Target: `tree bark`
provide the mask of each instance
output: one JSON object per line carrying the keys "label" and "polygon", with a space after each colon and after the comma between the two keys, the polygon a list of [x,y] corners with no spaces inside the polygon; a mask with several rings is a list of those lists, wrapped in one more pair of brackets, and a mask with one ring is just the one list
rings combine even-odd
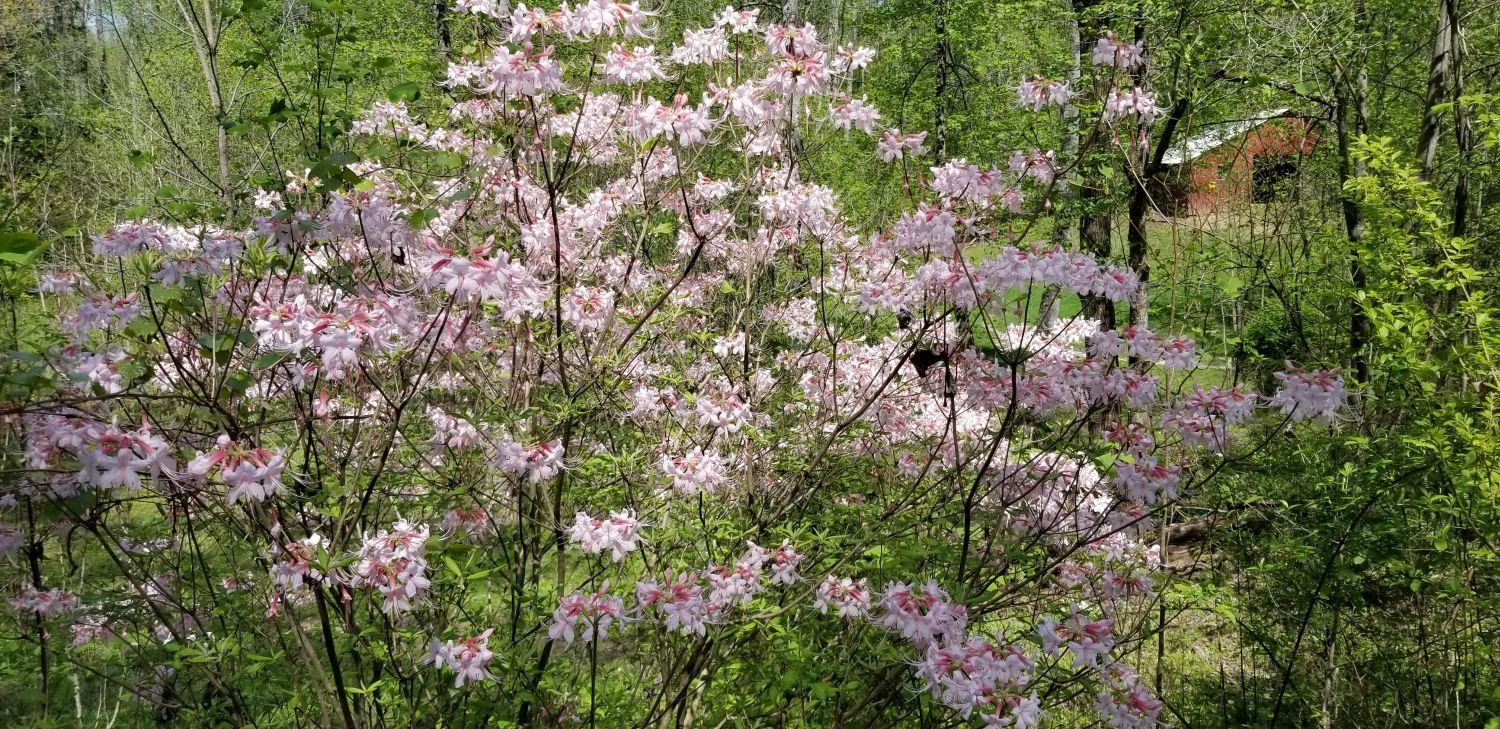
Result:
{"label": "tree bark", "polygon": [[[1190,95],[1182,90],[1165,120],[1153,151],[1151,125],[1142,125],[1130,156],[1136,173],[1132,176],[1133,188],[1129,209],[1128,242],[1128,263],[1139,279],[1139,287],[1130,300],[1130,326],[1148,327],[1149,311],[1148,286],[1150,278],[1149,254],[1149,242],[1145,226],[1146,218],[1152,208],[1151,189],[1166,169],[1163,159],[1175,140],[1176,133],[1190,108]],[[1142,65],[1133,70],[1132,77],[1136,86],[1144,89],[1148,86],[1147,65]],[[1137,26],[1135,43],[1143,43],[1145,36],[1145,26]],[[1181,69],[1180,59],[1173,73],[1174,80]],[[1178,33],[1180,33],[1183,16],[1179,16]]]}
{"label": "tree bark", "polygon": [[1456,16],[1450,14],[1456,11],[1455,3],[1445,0],[1437,0],[1437,23],[1430,62],[1424,115],[1419,134],[1417,149],[1420,165],[1420,179],[1429,179],[1435,168],[1441,130],[1442,114],[1437,108],[1449,98],[1448,91],[1449,79],[1453,58],[1453,27],[1457,21]]}
{"label": "tree bark", "polygon": [[[1078,111],[1076,104],[1069,103],[1062,108],[1063,136],[1055,166],[1063,172],[1057,177],[1054,198],[1057,202],[1058,213],[1052,233],[1052,241],[1055,246],[1066,249],[1071,246],[1075,233],[1071,215],[1074,198],[1073,184],[1075,176],[1074,163],[1079,151],[1080,135],[1077,125]],[[1071,89],[1076,89],[1081,78],[1082,60],[1082,44],[1078,20],[1075,13],[1069,25],[1070,52],[1067,85]],[[1049,284],[1042,293],[1039,327],[1050,330],[1058,322],[1061,287]],[[1073,3],[1068,2],[1070,13],[1074,12]]]}
{"label": "tree bark", "polygon": [[[1366,163],[1352,154],[1353,137],[1365,135],[1367,128],[1368,77],[1364,64],[1364,58],[1353,59],[1356,65],[1351,78],[1348,70],[1340,70],[1337,74],[1334,95],[1334,115],[1340,160],[1339,169],[1341,186],[1366,175]],[[1342,200],[1352,286],[1357,295],[1367,287],[1367,276],[1361,263],[1359,250],[1364,237],[1365,225],[1359,201],[1345,194]],[[1372,336],[1371,323],[1358,302],[1354,302],[1351,309],[1349,331],[1350,363],[1354,380],[1362,383],[1369,381],[1368,349]],[[1367,23],[1365,4],[1361,1],[1355,7],[1356,29],[1363,29]]]}
{"label": "tree bark", "polygon": [[935,33],[937,41],[934,98],[933,156],[935,164],[941,165],[945,160],[947,148],[947,99],[950,69],[950,49],[947,29],[946,0],[938,0],[936,7]]}
{"label": "tree bark", "polygon": [[433,0],[438,50],[441,57],[445,62],[451,60],[451,35],[448,20],[449,9],[448,0]]}
{"label": "tree bark", "polygon": [[[1129,325],[1135,327],[1148,327],[1149,314],[1148,282],[1151,274],[1148,260],[1149,242],[1144,222],[1151,204],[1149,186],[1155,174],[1151,149],[1152,125],[1142,122],[1130,144],[1127,158],[1131,167],[1132,194],[1128,209],[1127,244],[1127,262],[1138,278],[1139,286],[1129,297]],[[1131,71],[1132,83],[1143,90],[1148,88],[1148,64],[1142,64]],[[1144,24],[1137,24],[1134,42],[1140,44],[1145,38]],[[1170,139],[1165,139],[1159,148],[1165,150],[1170,143]]]}
{"label": "tree bark", "polygon": [[[1081,182],[1078,198],[1080,204],[1079,223],[1081,248],[1103,262],[1112,255],[1111,222],[1113,210],[1109,202],[1102,168],[1084,163],[1082,167]],[[1114,303],[1102,295],[1081,296],[1083,315],[1098,322],[1101,329],[1112,330],[1117,327]],[[1078,11],[1078,25],[1082,44],[1100,35],[1108,23],[1108,17],[1090,17],[1089,12],[1099,4],[1099,0],[1079,0],[1075,6]],[[1082,154],[1086,155],[1110,135],[1110,131],[1102,116],[1091,129],[1082,148]],[[1112,86],[1110,79],[1101,76],[1094,84],[1094,97],[1099,100],[1106,98]]]}
{"label": "tree bark", "polygon": [[1462,99],[1465,92],[1460,4],[1459,0],[1444,0],[1448,16],[1452,19],[1448,27],[1452,57],[1452,97],[1454,104],[1455,141],[1458,153],[1458,173],[1455,186],[1452,216],[1452,234],[1456,237],[1465,237],[1468,233],[1468,222],[1470,203],[1470,167],[1473,145],[1472,135],[1473,129]]}
{"label": "tree bark", "polygon": [[219,18],[214,12],[213,4],[205,0],[202,8],[203,14],[200,18],[190,0],[178,0],[178,7],[191,40],[203,77],[215,123],[218,172],[218,183],[224,206],[224,218],[227,222],[233,218],[234,198],[231,176],[226,122],[227,118],[227,105],[223,97],[218,67],[219,33]]}

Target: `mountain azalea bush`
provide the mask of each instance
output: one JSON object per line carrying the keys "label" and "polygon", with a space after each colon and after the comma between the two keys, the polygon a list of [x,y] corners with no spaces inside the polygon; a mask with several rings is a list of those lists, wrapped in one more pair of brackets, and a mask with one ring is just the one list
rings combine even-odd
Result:
{"label": "mountain azalea bush", "polygon": [[[1137,668],[1158,620],[1159,514],[1257,444],[1237,425],[1262,417],[1275,430],[1332,424],[1346,396],[1339,374],[1288,369],[1272,393],[1196,385],[1193,341],[1090,320],[1027,318],[1046,289],[1122,303],[1141,286],[1133,271],[1030,239],[1068,169],[1051,153],[1020,151],[1003,167],[923,162],[925,135],[895,129],[856,93],[872,50],[825,45],[814,27],[772,26],[733,8],[666,49],[638,5],[598,0],[552,12],[520,5],[506,18],[484,0],[457,4],[495,30],[491,47],[448,68],[446,117],[415,112],[402,92],[352,124],[366,156],[287,176],[254,196],[260,214],[245,228],[138,219],[93,237],[92,253],[42,276],[36,311],[56,318],[57,347],[12,358],[5,389],[7,487],[0,533],[12,630],[25,636],[35,680],[49,696],[65,675],[90,695],[120,692],[138,711],[179,723],[370,725],[724,725],[887,726],[916,720],[1027,728],[1047,720],[1145,728],[1163,718],[1164,704]],[[1091,102],[1044,78],[1022,84],[1016,103],[1042,117],[1075,103],[1129,142],[1158,109],[1128,78],[1146,51],[1111,36],[1098,40],[1091,73],[1124,85]],[[902,208],[866,226],[841,215],[838,192],[814,181],[802,149],[818,135],[851,135],[901,191]]]}

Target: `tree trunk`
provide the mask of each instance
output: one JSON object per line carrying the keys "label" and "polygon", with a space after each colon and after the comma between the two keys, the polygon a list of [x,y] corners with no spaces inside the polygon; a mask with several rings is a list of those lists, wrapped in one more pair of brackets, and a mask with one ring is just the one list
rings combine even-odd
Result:
{"label": "tree trunk", "polygon": [[[1113,210],[1107,199],[1104,177],[1100,167],[1083,163],[1081,185],[1078,198],[1080,203],[1080,241],[1082,249],[1104,263],[1112,254],[1111,226]],[[1101,329],[1112,330],[1117,327],[1114,303],[1101,295],[1082,296],[1082,315],[1099,322]],[[1079,12],[1078,25],[1082,43],[1085,47],[1089,40],[1099,36],[1108,23],[1107,17],[1087,17],[1089,12],[1100,0],[1079,0],[1075,6]],[[1080,153],[1085,156],[1110,137],[1110,129],[1101,117],[1090,131]],[[1113,86],[1108,78],[1101,77],[1095,84],[1093,94],[1096,100],[1104,100]]]}
{"label": "tree trunk", "polygon": [[1453,59],[1453,35],[1452,28],[1457,22],[1456,16],[1449,14],[1456,11],[1455,3],[1445,0],[1437,0],[1437,25],[1434,37],[1429,72],[1424,116],[1419,135],[1417,149],[1420,165],[1420,179],[1429,179],[1436,165],[1436,158],[1439,145],[1442,115],[1438,107],[1448,99],[1448,81]]}
{"label": "tree trunk", "polygon": [[1465,91],[1463,72],[1463,52],[1461,32],[1461,14],[1459,0],[1444,0],[1451,21],[1448,27],[1452,52],[1452,67],[1451,72],[1453,83],[1452,97],[1454,105],[1455,139],[1459,158],[1457,180],[1455,186],[1452,216],[1452,234],[1456,237],[1467,237],[1470,200],[1470,166],[1473,144],[1472,136],[1473,130],[1468,114],[1462,101]]}
{"label": "tree trunk", "polygon": [[[1148,327],[1149,311],[1148,286],[1150,278],[1149,254],[1149,242],[1145,226],[1146,218],[1152,207],[1151,193],[1155,183],[1165,171],[1164,157],[1175,141],[1175,135],[1190,108],[1190,96],[1188,91],[1173,89],[1180,94],[1164,122],[1153,153],[1151,125],[1142,125],[1129,156],[1136,173],[1132,175],[1133,189],[1129,208],[1128,245],[1128,263],[1139,279],[1139,287],[1130,300],[1130,326]],[[1134,84],[1144,90],[1148,84],[1148,65],[1140,65],[1132,73]],[[1138,45],[1146,39],[1144,25],[1137,25],[1135,41]],[[1175,80],[1181,70],[1180,57],[1172,74]],[[1178,26],[1179,34],[1184,17],[1180,16]],[[1191,84],[1180,84],[1189,88]]]}
{"label": "tree trunk", "polygon": [[[1347,71],[1340,71],[1335,83],[1334,114],[1340,160],[1339,169],[1341,185],[1366,175],[1365,161],[1355,157],[1352,151],[1353,137],[1365,134],[1368,90],[1368,78],[1363,58],[1357,58],[1352,79]],[[1351,282],[1356,293],[1363,291],[1367,284],[1366,274],[1361,263],[1359,250],[1362,244],[1365,226],[1360,203],[1346,194],[1342,201],[1342,206],[1350,264]],[[1371,323],[1358,302],[1353,302],[1350,314],[1349,344],[1351,369],[1355,381],[1362,383],[1369,381],[1368,350],[1372,335]],[[1366,23],[1364,2],[1356,5],[1356,25],[1362,28]]]}
{"label": "tree trunk", "polygon": [[191,40],[203,77],[215,123],[218,172],[217,182],[224,206],[224,218],[227,222],[233,218],[234,198],[231,176],[226,122],[227,118],[227,106],[223,96],[217,64],[217,55],[219,48],[219,20],[211,3],[204,1],[201,18],[189,0],[178,0],[178,7]]}
{"label": "tree trunk", "polygon": [[935,164],[941,165],[945,160],[947,144],[947,99],[950,69],[950,50],[947,29],[946,0],[938,0],[936,7],[935,33],[937,41],[934,99],[933,155]]}
{"label": "tree trunk", "polygon": [[[1062,115],[1063,139],[1055,167],[1063,171],[1057,178],[1054,186],[1057,214],[1051,240],[1056,247],[1070,248],[1074,238],[1074,228],[1071,217],[1074,194],[1072,187],[1075,176],[1074,161],[1078,154],[1080,133],[1077,127],[1078,111],[1076,104],[1070,103],[1063,107]],[[1075,14],[1069,25],[1070,52],[1067,85],[1071,89],[1076,89],[1081,77],[1082,59],[1082,44],[1078,20]],[[1049,329],[1055,326],[1059,313],[1061,287],[1049,284],[1042,293],[1039,327]],[[1070,13],[1074,10],[1070,1],[1069,6]]]}
{"label": "tree trunk", "polygon": [[[1150,275],[1148,258],[1149,244],[1145,223],[1150,203],[1150,183],[1155,174],[1150,145],[1152,130],[1151,125],[1141,122],[1127,153],[1127,159],[1133,171],[1130,175],[1133,186],[1128,211],[1127,242],[1127,260],[1130,267],[1138,276],[1139,285],[1129,298],[1129,325],[1135,327],[1147,327],[1149,316],[1148,284]],[[1132,70],[1132,82],[1144,91],[1148,86],[1147,65],[1143,64]],[[1138,44],[1144,40],[1145,32],[1144,25],[1137,24],[1134,42]],[[1171,140],[1163,140],[1161,149],[1165,149]]]}
{"label": "tree trunk", "polygon": [[444,61],[451,61],[451,36],[448,19],[449,9],[448,0],[434,0],[434,10],[437,40],[439,54]]}

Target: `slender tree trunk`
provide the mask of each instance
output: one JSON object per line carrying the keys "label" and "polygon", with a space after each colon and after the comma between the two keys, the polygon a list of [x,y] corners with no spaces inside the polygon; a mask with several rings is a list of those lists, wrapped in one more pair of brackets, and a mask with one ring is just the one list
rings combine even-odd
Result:
{"label": "slender tree trunk", "polygon": [[[28,524],[26,552],[33,588],[39,592],[43,590],[43,580],[40,564],[44,554],[43,540],[37,535],[33,501],[28,496],[26,503]],[[50,677],[48,635],[40,612],[32,612],[39,649],[39,662],[41,689],[43,700],[43,717],[51,706],[47,699],[50,690]]]}
{"label": "slender tree trunk", "polygon": [[451,36],[448,19],[449,11],[449,0],[433,0],[438,50],[441,58],[445,61],[451,60]]}
{"label": "slender tree trunk", "polygon": [[[1073,163],[1078,154],[1080,134],[1077,125],[1079,113],[1076,104],[1070,103],[1062,107],[1063,135],[1060,152],[1055,165],[1065,171],[1056,179],[1054,199],[1058,210],[1051,240],[1056,247],[1070,248],[1075,235],[1072,214],[1074,195],[1072,185],[1076,174]],[[1081,77],[1082,61],[1082,45],[1079,23],[1072,2],[1068,2],[1071,18],[1068,29],[1070,50],[1067,83],[1069,89],[1076,89]],[[1039,326],[1044,329],[1049,329],[1056,325],[1062,288],[1050,284],[1043,290]]]}
{"label": "slender tree trunk", "polygon": [[[1365,134],[1368,90],[1368,79],[1363,57],[1353,60],[1356,65],[1351,76],[1348,70],[1339,71],[1335,82],[1334,114],[1340,159],[1339,170],[1341,184],[1366,176],[1366,163],[1353,155],[1352,138]],[[1360,260],[1359,250],[1364,237],[1365,225],[1359,201],[1345,194],[1342,201],[1352,286],[1357,293],[1367,286],[1366,274]],[[1371,323],[1359,303],[1353,303],[1350,314],[1349,343],[1352,374],[1356,382],[1369,382],[1368,349],[1372,336]],[[1367,24],[1364,2],[1356,5],[1356,25],[1362,29]]]}
{"label": "slender tree trunk", "polygon": [[[1112,255],[1112,229],[1113,206],[1109,204],[1104,177],[1099,166],[1086,164],[1082,165],[1081,185],[1078,198],[1081,209],[1079,215],[1080,242],[1083,250],[1101,261],[1107,260]],[[1074,4],[1079,14],[1078,24],[1082,45],[1100,35],[1109,22],[1107,18],[1090,15],[1090,11],[1098,4],[1100,0],[1079,0]],[[1101,329],[1112,330],[1117,327],[1114,303],[1101,295],[1082,296],[1083,315],[1099,322]],[[1081,154],[1087,155],[1109,137],[1110,129],[1101,117],[1091,129],[1081,149]],[[1106,98],[1112,86],[1110,79],[1102,75],[1094,84],[1093,94],[1096,101]]]}
{"label": "slender tree trunk", "polygon": [[[1080,215],[1080,241],[1083,249],[1101,260],[1107,259],[1111,251],[1111,224],[1109,212],[1096,209],[1104,204],[1104,193],[1101,182],[1091,174],[1086,176],[1079,197],[1081,204],[1094,208]],[[1100,323],[1102,329],[1112,330],[1116,328],[1116,316],[1114,303],[1101,295],[1081,296],[1083,315]]]}
{"label": "slender tree trunk", "polygon": [[[1148,327],[1150,266],[1148,261],[1149,243],[1146,227],[1146,218],[1152,207],[1151,194],[1156,182],[1165,171],[1164,157],[1175,141],[1175,135],[1190,108],[1190,97],[1188,92],[1179,88],[1173,88],[1179,95],[1163,124],[1153,152],[1152,144],[1153,130],[1152,125],[1142,125],[1131,149],[1130,157],[1135,172],[1132,176],[1133,188],[1129,207],[1128,244],[1128,263],[1139,279],[1139,287],[1130,300],[1130,326]],[[1132,72],[1133,83],[1143,89],[1148,86],[1148,66],[1142,64]],[[1135,43],[1142,44],[1145,38],[1145,27],[1138,24],[1135,35]],[[1188,86],[1175,82],[1181,71],[1180,57],[1173,71],[1173,87]],[[1180,15],[1177,32],[1181,33],[1185,15]]]}
{"label": "slender tree trunk", "polygon": [[218,42],[218,19],[210,2],[204,0],[201,17],[191,4],[191,0],[178,0],[178,7],[194,48],[206,88],[215,122],[218,172],[218,183],[224,206],[224,217],[226,221],[232,218],[234,206],[226,123],[227,107],[223,97],[217,65]]}
{"label": "slender tree trunk", "polygon": [[[935,16],[936,62],[934,95],[933,146],[932,152],[934,165],[943,165],[947,159],[948,145],[948,107],[949,85],[953,71],[952,54],[947,27],[947,0],[937,0]],[[950,353],[967,350],[973,345],[972,314],[969,307],[955,306],[953,315],[955,319],[955,341],[945,342],[947,348]]]}
{"label": "slender tree trunk", "polygon": [[1448,16],[1452,19],[1448,27],[1452,52],[1452,97],[1454,105],[1455,138],[1459,159],[1452,214],[1452,234],[1456,237],[1465,237],[1468,233],[1468,222],[1470,203],[1470,166],[1473,144],[1472,136],[1473,130],[1467,111],[1462,100],[1465,92],[1465,83],[1463,73],[1463,54],[1460,4],[1459,0],[1445,0]]}
{"label": "slender tree trunk", "polygon": [[935,31],[937,42],[934,99],[933,154],[935,164],[941,164],[945,161],[947,148],[947,100],[950,71],[950,49],[947,29],[946,0],[938,0],[936,7]]}
{"label": "slender tree trunk", "polygon": [[[1149,311],[1148,284],[1150,276],[1150,269],[1148,260],[1149,244],[1145,223],[1150,204],[1150,184],[1155,172],[1151,154],[1151,124],[1141,123],[1131,143],[1126,156],[1132,169],[1130,176],[1133,186],[1128,212],[1127,241],[1127,259],[1129,267],[1138,275],[1139,285],[1129,298],[1129,322],[1132,327],[1148,327]],[[1134,85],[1144,90],[1148,87],[1147,64],[1134,68],[1131,75]],[[1134,43],[1140,44],[1145,38],[1144,24],[1137,24]],[[1163,149],[1171,141],[1164,140]]]}
{"label": "slender tree trunk", "polygon": [[1148,254],[1149,247],[1145,221],[1150,205],[1150,196],[1147,190],[1148,177],[1146,172],[1140,172],[1141,178],[1136,181],[1129,207],[1129,222],[1127,231],[1128,265],[1138,275],[1139,285],[1129,298],[1129,322],[1132,327],[1148,327],[1149,311],[1148,285],[1150,277]]}
{"label": "slender tree trunk", "polygon": [[1448,81],[1453,60],[1453,27],[1458,19],[1449,13],[1456,11],[1455,3],[1445,0],[1437,0],[1437,25],[1434,37],[1428,79],[1424,117],[1419,134],[1417,149],[1420,162],[1420,178],[1425,180],[1430,178],[1435,167],[1440,138],[1442,114],[1437,108],[1449,99]]}

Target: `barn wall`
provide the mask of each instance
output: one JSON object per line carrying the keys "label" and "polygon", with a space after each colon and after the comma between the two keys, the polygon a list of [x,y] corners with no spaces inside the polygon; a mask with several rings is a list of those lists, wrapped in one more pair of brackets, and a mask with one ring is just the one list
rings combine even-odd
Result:
{"label": "barn wall", "polygon": [[1305,119],[1275,119],[1260,125],[1239,138],[1206,153],[1187,165],[1187,170],[1178,173],[1180,187],[1184,189],[1187,200],[1186,214],[1199,216],[1222,212],[1250,203],[1255,159],[1262,156],[1295,157],[1310,153],[1318,142],[1318,136]]}

